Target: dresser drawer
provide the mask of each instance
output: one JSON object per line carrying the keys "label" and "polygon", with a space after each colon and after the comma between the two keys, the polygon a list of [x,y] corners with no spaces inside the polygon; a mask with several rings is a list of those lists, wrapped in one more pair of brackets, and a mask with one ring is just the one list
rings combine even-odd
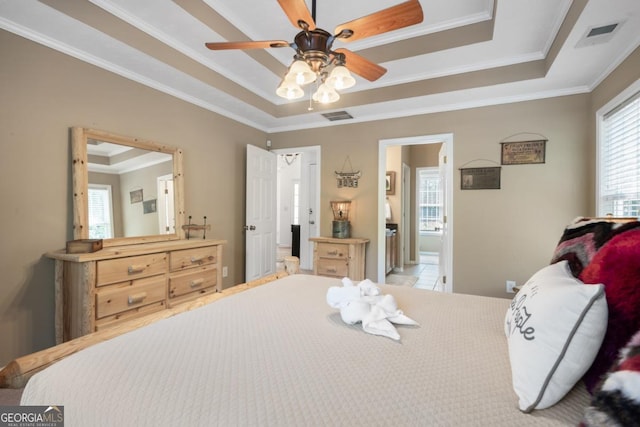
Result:
{"label": "dresser drawer", "polygon": [[190,269],[186,272],[182,273],[172,274],[169,279],[169,298],[175,298],[189,293],[216,286],[217,282],[217,270],[216,265],[206,265],[204,266]]}
{"label": "dresser drawer", "polygon": [[95,321],[95,330],[97,331],[109,328],[120,324],[127,321],[143,317],[153,313],[161,311],[166,309],[166,302],[164,300],[153,303],[143,306],[100,318]]}
{"label": "dresser drawer", "polygon": [[101,286],[159,274],[166,272],[167,260],[167,255],[164,251],[160,253],[97,261],[97,286]]}
{"label": "dresser drawer", "polygon": [[322,258],[317,260],[317,274],[320,275],[340,277],[347,277],[349,274],[348,265],[348,261],[345,259],[336,259]]}
{"label": "dresser drawer", "polygon": [[327,258],[336,258],[347,259],[348,257],[349,249],[347,245],[340,244],[324,243],[318,243],[317,246],[317,253],[318,257]]}
{"label": "dresser drawer", "polygon": [[217,261],[217,247],[215,246],[198,248],[174,251],[170,252],[170,272],[179,271],[209,264],[215,264]]}
{"label": "dresser drawer", "polygon": [[98,289],[96,292],[96,318],[99,319],[111,315],[133,309],[164,300],[166,297],[166,276],[163,274],[156,276],[133,280]]}

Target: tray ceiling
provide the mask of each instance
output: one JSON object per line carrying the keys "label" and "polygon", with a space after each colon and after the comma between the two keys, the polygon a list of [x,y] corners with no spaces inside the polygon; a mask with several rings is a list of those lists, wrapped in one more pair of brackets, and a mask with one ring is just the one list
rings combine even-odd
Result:
{"label": "tray ceiling", "polygon": [[[292,59],[294,51],[288,48],[244,51],[211,51],[204,47],[205,41],[292,40],[298,30],[291,25],[276,0],[63,0],[0,0],[0,27],[74,57],[266,132],[274,132],[382,119],[587,92],[596,86],[640,44],[640,3],[636,0],[420,0],[425,18],[421,24],[351,43],[337,41],[334,47],[346,47],[387,68],[388,72],[374,83],[358,77],[355,87],[342,92],[341,100],[328,106],[316,104],[309,110],[308,88],[304,100],[287,101],[277,96],[275,90]],[[403,2],[385,0],[317,0],[316,25],[330,31],[339,24]],[[618,23],[612,33],[586,37],[595,28]],[[322,114],[346,111],[351,118],[337,122],[330,121]]]}

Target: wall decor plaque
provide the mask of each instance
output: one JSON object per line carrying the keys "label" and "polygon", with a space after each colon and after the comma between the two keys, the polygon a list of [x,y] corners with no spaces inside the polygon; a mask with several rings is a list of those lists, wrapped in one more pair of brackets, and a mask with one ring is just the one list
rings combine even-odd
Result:
{"label": "wall decor plaque", "polygon": [[489,189],[500,189],[500,183],[501,167],[480,167],[476,168],[461,168],[461,189],[464,190]]}
{"label": "wall decor plaque", "polygon": [[511,142],[501,142],[501,165],[510,165],[533,164],[545,163],[546,139],[538,140]]}
{"label": "wall decor plaque", "polygon": [[[358,188],[358,182],[362,175],[361,171],[353,171],[353,169],[349,156],[347,156],[343,165],[342,172],[335,171],[335,175],[337,180],[337,187],[340,188],[345,187]],[[348,162],[351,169],[351,172],[345,172],[344,169],[347,162]]]}

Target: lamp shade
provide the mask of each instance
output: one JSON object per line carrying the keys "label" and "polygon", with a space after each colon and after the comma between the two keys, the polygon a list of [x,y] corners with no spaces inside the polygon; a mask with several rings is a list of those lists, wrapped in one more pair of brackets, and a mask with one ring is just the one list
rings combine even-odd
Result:
{"label": "lamp shade", "polygon": [[329,103],[336,102],[340,97],[338,93],[331,87],[324,83],[319,86],[317,91],[313,94],[312,99],[317,102],[324,103],[324,104]]}
{"label": "lamp shade", "polygon": [[276,91],[277,95],[286,99],[291,100],[300,98],[304,95],[304,91],[300,87],[294,80],[290,80],[285,78],[279,86]]}
{"label": "lamp shade", "polygon": [[355,85],[356,82],[349,71],[344,65],[339,65],[334,67],[326,81],[326,84],[338,90],[349,88]]}
{"label": "lamp shade", "polygon": [[330,204],[333,212],[334,220],[337,221],[349,221],[349,213],[351,201],[331,201]]}
{"label": "lamp shade", "polygon": [[297,84],[301,86],[315,81],[316,77],[316,73],[314,73],[306,62],[302,60],[296,60],[290,67],[288,72],[286,76],[285,75],[285,80],[289,79],[293,80]]}

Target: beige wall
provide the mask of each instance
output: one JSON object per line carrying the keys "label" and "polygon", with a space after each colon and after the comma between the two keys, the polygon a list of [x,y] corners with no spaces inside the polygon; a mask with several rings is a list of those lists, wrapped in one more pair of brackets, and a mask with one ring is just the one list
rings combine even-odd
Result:
{"label": "beige wall", "polygon": [[401,178],[402,174],[402,163],[403,159],[402,157],[403,151],[401,146],[391,146],[386,149],[386,171],[395,173],[395,187],[394,194],[385,195],[391,208],[391,218],[388,222],[397,224],[401,222],[401,196],[402,182]]}
{"label": "beige wall", "polygon": [[[212,225],[211,236],[229,240],[222,263],[230,268],[224,287],[244,280],[244,183],[245,144],[264,145],[267,134],[0,30],[0,87],[2,95],[0,117],[0,192],[4,206],[0,211],[0,269],[2,276],[0,283],[0,366],[15,357],[53,344],[53,262],[41,256],[47,251],[60,248],[72,237],[69,150],[69,127],[86,126],[184,147],[187,216],[206,217]],[[377,268],[377,225],[378,145],[380,139],[447,133],[454,136],[454,291],[505,297],[504,282],[507,278],[522,282],[548,261],[564,225],[575,216],[591,212],[592,108],[590,94],[367,123],[347,125],[269,135],[274,148],[322,145],[321,231],[325,236],[331,233],[330,199],[353,199],[352,235],[371,238],[367,253],[366,275],[375,279]],[[499,160],[499,140],[523,131],[540,133],[548,137],[547,164],[503,167],[502,190],[460,192],[458,166],[477,158]],[[333,171],[341,169],[348,155],[355,170],[363,171],[358,188],[337,188]],[[609,96],[607,89],[601,92],[603,100]],[[640,66],[632,72],[638,77]]]}
{"label": "beige wall", "polygon": [[229,277],[224,279],[224,287],[244,281],[244,171],[246,143],[264,146],[265,133],[246,126],[6,32],[0,30],[0,91],[1,95],[0,136],[2,151],[0,158],[0,191],[3,207],[0,211],[0,271],[2,275],[0,282],[0,366],[16,357],[54,344],[53,319],[53,284],[54,262],[42,256],[45,252],[61,248],[72,238],[71,209],[71,179],[69,127],[86,126],[182,147],[184,155],[186,213],[198,219],[205,215],[212,228],[210,236],[229,240],[224,249],[223,264],[229,266]]}
{"label": "beige wall", "polygon": [[[586,188],[587,176],[588,121],[589,95],[574,96],[374,122],[270,135],[275,148],[322,144],[322,206],[328,206],[328,201],[334,198],[350,198],[357,201],[358,215],[353,221],[353,235],[371,239],[366,258],[366,275],[371,278],[377,278],[377,177],[379,140],[395,138],[452,133],[454,141],[453,225],[454,247],[453,265],[454,291],[467,293],[506,297],[505,281],[509,279],[522,283],[534,272],[549,261],[564,225],[577,216],[588,212]],[[502,190],[460,191],[458,167],[475,159],[488,159],[499,163],[500,141],[511,135],[525,131],[543,134],[548,138],[547,163],[540,165],[509,166],[502,169]],[[355,165],[363,174],[357,189],[337,189],[332,174],[342,163],[345,155],[349,155]],[[328,233],[330,225],[326,215],[321,227],[321,233]]]}

